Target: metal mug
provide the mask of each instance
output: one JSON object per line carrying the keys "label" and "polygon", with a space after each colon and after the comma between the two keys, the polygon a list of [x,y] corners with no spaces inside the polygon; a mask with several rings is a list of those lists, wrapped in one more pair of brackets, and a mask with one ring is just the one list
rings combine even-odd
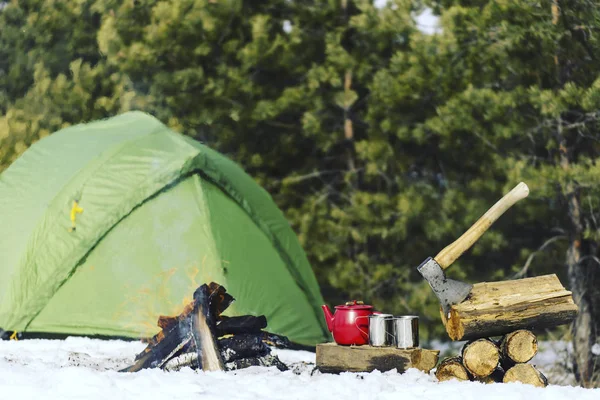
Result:
{"label": "metal mug", "polygon": [[388,314],[374,313],[369,316],[369,345],[377,347],[388,346],[395,346],[394,322],[392,314]]}
{"label": "metal mug", "polygon": [[408,348],[414,348],[419,346],[418,317],[419,316],[400,316],[394,318],[394,325],[395,339],[397,348],[405,349]]}

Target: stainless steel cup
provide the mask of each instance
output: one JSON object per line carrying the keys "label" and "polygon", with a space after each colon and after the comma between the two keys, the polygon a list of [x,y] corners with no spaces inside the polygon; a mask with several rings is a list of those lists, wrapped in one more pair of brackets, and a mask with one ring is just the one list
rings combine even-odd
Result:
{"label": "stainless steel cup", "polygon": [[369,345],[379,347],[386,346],[394,346],[395,344],[394,326],[392,314],[371,314],[369,317]]}
{"label": "stainless steel cup", "polygon": [[419,343],[418,320],[418,316],[400,316],[394,318],[394,327],[396,346],[402,349],[418,347]]}

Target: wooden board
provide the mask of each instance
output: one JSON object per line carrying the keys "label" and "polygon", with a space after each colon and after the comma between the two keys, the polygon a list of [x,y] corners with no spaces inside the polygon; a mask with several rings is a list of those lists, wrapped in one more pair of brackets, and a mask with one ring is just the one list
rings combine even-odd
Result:
{"label": "wooden board", "polygon": [[391,370],[395,368],[401,373],[410,368],[416,368],[423,371],[428,372],[435,367],[438,361],[439,351],[419,348],[407,349],[398,349],[394,347],[348,346],[341,346],[334,343],[327,343],[316,345],[316,367],[322,372],[330,373],[351,372],[370,372],[374,370],[378,370],[382,372]]}
{"label": "wooden board", "polygon": [[541,329],[569,323],[577,316],[578,308],[572,298],[572,293],[564,288],[555,274],[538,277],[487,283],[475,283],[468,298],[460,304],[451,306],[449,319],[441,313],[442,321],[451,340],[465,340],[502,335],[520,329]]}

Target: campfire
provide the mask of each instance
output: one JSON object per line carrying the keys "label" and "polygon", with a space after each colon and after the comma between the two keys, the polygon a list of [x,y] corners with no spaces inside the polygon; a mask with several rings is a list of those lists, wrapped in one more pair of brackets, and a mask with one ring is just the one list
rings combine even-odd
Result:
{"label": "campfire", "polygon": [[274,366],[283,371],[289,368],[275,355],[271,354],[271,346],[291,349],[292,345],[286,337],[266,332],[267,320],[264,315],[258,316],[249,315],[230,317],[221,315],[235,299],[219,284],[212,282],[200,286],[194,293],[193,299],[178,316],[160,316],[157,321],[161,331],[150,339],[147,347],[136,356],[134,364],[122,370],[124,372],[133,372],[148,368],[159,368],[169,371],[176,371],[185,367],[207,371],[223,370],[227,371],[254,366]]}

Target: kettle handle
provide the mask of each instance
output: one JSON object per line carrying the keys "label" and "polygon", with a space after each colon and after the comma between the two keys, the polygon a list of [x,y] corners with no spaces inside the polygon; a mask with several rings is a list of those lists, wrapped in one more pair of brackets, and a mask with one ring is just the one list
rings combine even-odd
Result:
{"label": "kettle handle", "polygon": [[368,332],[365,332],[358,326],[357,321],[360,318],[369,318],[369,316],[357,316],[354,322],[356,327],[362,334],[366,336],[367,340],[369,336]]}

